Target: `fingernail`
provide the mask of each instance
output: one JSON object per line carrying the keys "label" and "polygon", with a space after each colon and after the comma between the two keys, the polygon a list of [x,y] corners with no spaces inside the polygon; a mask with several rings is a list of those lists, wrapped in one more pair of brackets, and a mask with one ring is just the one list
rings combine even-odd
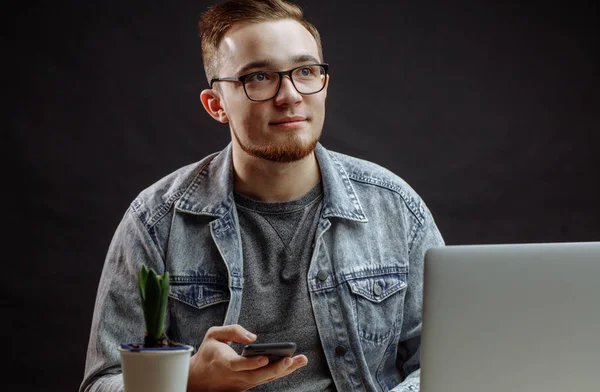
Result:
{"label": "fingernail", "polygon": [[300,359],[300,363],[299,361],[300,366],[305,366],[307,363],[307,359],[305,358]]}
{"label": "fingernail", "polygon": [[246,335],[249,339],[255,340],[257,337],[256,335],[250,332],[247,332]]}
{"label": "fingernail", "polygon": [[284,366],[287,367],[291,366],[292,362],[293,363],[292,359],[288,357],[284,359]]}
{"label": "fingernail", "polygon": [[258,362],[260,366],[264,366],[269,363],[268,358],[264,357],[261,357]]}

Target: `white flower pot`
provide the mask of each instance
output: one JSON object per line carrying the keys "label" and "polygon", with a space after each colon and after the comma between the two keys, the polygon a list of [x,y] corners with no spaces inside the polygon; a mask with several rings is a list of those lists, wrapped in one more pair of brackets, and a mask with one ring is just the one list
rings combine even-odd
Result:
{"label": "white flower pot", "polygon": [[186,392],[190,358],[193,350],[192,346],[182,344],[176,347],[154,348],[138,348],[139,345],[123,344],[119,347],[125,392]]}

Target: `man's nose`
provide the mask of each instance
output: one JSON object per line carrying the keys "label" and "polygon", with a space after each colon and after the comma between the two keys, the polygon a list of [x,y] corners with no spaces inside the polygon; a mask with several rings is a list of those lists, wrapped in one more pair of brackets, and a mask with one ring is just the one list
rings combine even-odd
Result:
{"label": "man's nose", "polygon": [[295,88],[291,79],[288,75],[282,76],[280,88],[277,94],[274,99],[276,105],[291,105],[296,104],[302,101],[302,96]]}

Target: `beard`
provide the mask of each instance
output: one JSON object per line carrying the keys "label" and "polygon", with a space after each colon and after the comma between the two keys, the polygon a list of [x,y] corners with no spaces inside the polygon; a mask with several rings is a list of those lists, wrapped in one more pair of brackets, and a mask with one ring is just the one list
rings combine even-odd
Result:
{"label": "beard", "polygon": [[259,158],[278,163],[288,163],[298,161],[310,155],[314,150],[320,138],[320,134],[316,136],[313,140],[304,143],[298,136],[292,133],[283,142],[275,143],[259,144],[245,143],[241,141],[236,131],[232,128],[233,134],[242,150],[253,157]]}

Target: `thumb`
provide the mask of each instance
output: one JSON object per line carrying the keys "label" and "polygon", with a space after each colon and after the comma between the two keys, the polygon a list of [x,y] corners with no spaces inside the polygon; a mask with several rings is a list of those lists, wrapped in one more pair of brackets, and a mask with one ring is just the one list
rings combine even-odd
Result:
{"label": "thumb", "polygon": [[205,338],[214,339],[225,343],[229,342],[244,343],[249,343],[254,342],[257,338],[257,336],[239,325],[235,324],[231,325],[216,327],[211,327],[207,332]]}

